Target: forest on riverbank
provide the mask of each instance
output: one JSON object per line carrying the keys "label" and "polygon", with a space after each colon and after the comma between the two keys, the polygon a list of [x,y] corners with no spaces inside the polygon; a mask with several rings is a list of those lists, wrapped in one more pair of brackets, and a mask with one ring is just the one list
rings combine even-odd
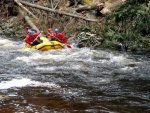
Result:
{"label": "forest on riverbank", "polygon": [[[38,16],[39,20],[35,20],[32,15],[25,11],[25,15],[28,15],[36,26],[45,33],[49,27],[53,28],[58,28],[64,33],[65,33],[70,42],[76,42],[78,47],[106,48],[111,48],[127,50],[150,50],[150,0],[25,0],[32,4],[35,4],[50,8],[57,12],[52,13],[47,11],[46,13],[34,8],[27,8],[33,15]],[[25,20],[23,15],[20,13],[18,4],[12,0],[1,0],[0,3],[0,35],[20,38],[24,38],[26,33],[26,29],[29,25]],[[47,13],[50,13],[47,17]],[[27,6],[23,5],[25,7]]]}

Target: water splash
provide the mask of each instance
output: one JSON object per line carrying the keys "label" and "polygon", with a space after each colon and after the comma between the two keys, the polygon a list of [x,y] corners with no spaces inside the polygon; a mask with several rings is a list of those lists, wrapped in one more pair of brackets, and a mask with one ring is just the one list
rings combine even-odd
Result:
{"label": "water splash", "polygon": [[31,79],[26,78],[23,78],[19,79],[13,79],[10,81],[1,81],[0,84],[0,89],[4,89],[15,88],[13,87],[18,88],[23,87],[30,86],[39,87],[37,86],[42,87],[53,87],[57,88],[61,87],[57,85],[56,84],[47,82],[45,83],[40,82],[31,80]]}

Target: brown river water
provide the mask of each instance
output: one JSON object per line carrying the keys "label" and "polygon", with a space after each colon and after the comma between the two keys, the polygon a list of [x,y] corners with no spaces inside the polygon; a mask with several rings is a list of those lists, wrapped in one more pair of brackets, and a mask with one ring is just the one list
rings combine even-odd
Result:
{"label": "brown river water", "polygon": [[68,48],[60,50],[52,50],[43,52],[35,50],[27,49],[22,49],[23,44],[16,44],[22,42],[17,40],[0,38],[0,106],[0,113],[150,113],[150,53],[146,52],[126,53],[116,51],[108,50],[95,50],[87,48],[78,48],[72,43],[73,48],[71,49]]}

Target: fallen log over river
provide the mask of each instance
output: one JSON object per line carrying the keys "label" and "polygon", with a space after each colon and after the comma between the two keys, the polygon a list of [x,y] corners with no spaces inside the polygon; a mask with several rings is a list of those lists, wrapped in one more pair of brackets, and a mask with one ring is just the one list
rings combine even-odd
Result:
{"label": "fallen log over river", "polygon": [[34,8],[40,9],[54,13],[56,13],[64,15],[73,17],[81,19],[88,21],[95,22],[99,21],[98,20],[94,19],[91,19],[77,15],[65,12],[53,9],[45,7],[38,5],[27,2],[23,1],[19,1],[23,4]]}
{"label": "fallen log over river", "polygon": [[14,0],[22,9],[31,15],[36,19],[38,19],[35,15],[26,8],[19,2],[21,1],[15,0]]}
{"label": "fallen log over river", "polygon": [[30,27],[37,30],[38,31],[40,31],[38,27],[35,25],[29,17],[30,16],[25,15],[24,10],[23,12],[20,8],[19,11],[21,14],[23,16]]}

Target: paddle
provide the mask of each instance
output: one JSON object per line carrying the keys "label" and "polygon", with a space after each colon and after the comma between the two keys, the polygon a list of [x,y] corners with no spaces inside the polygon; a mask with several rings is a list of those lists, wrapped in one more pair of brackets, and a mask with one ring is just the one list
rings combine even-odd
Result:
{"label": "paddle", "polygon": [[69,45],[65,43],[64,43],[68,48],[72,48],[71,45]]}
{"label": "paddle", "polygon": [[20,46],[21,44],[22,43],[17,43],[16,46]]}
{"label": "paddle", "polygon": [[[36,37],[33,42],[39,37],[41,37],[39,36],[43,33],[42,32],[37,36]],[[21,50],[23,50],[27,47],[22,47]],[[25,39],[24,38],[24,40],[25,40]]]}
{"label": "paddle", "polygon": [[15,44],[15,45],[19,47],[21,45],[25,43],[23,42],[19,42]]}
{"label": "paddle", "polygon": [[38,39],[41,35],[43,31],[42,30],[38,36],[37,35],[33,42],[36,40],[37,40],[37,37]]}
{"label": "paddle", "polygon": [[64,43],[68,48],[72,48],[71,45]]}
{"label": "paddle", "polygon": [[56,39],[64,44],[69,48],[72,48],[71,45],[65,43],[56,37],[55,36]]}
{"label": "paddle", "polygon": [[[21,46],[19,45],[24,44],[24,42],[22,43],[17,43],[16,46]],[[21,50],[24,50],[25,48],[26,47],[22,47]]]}

